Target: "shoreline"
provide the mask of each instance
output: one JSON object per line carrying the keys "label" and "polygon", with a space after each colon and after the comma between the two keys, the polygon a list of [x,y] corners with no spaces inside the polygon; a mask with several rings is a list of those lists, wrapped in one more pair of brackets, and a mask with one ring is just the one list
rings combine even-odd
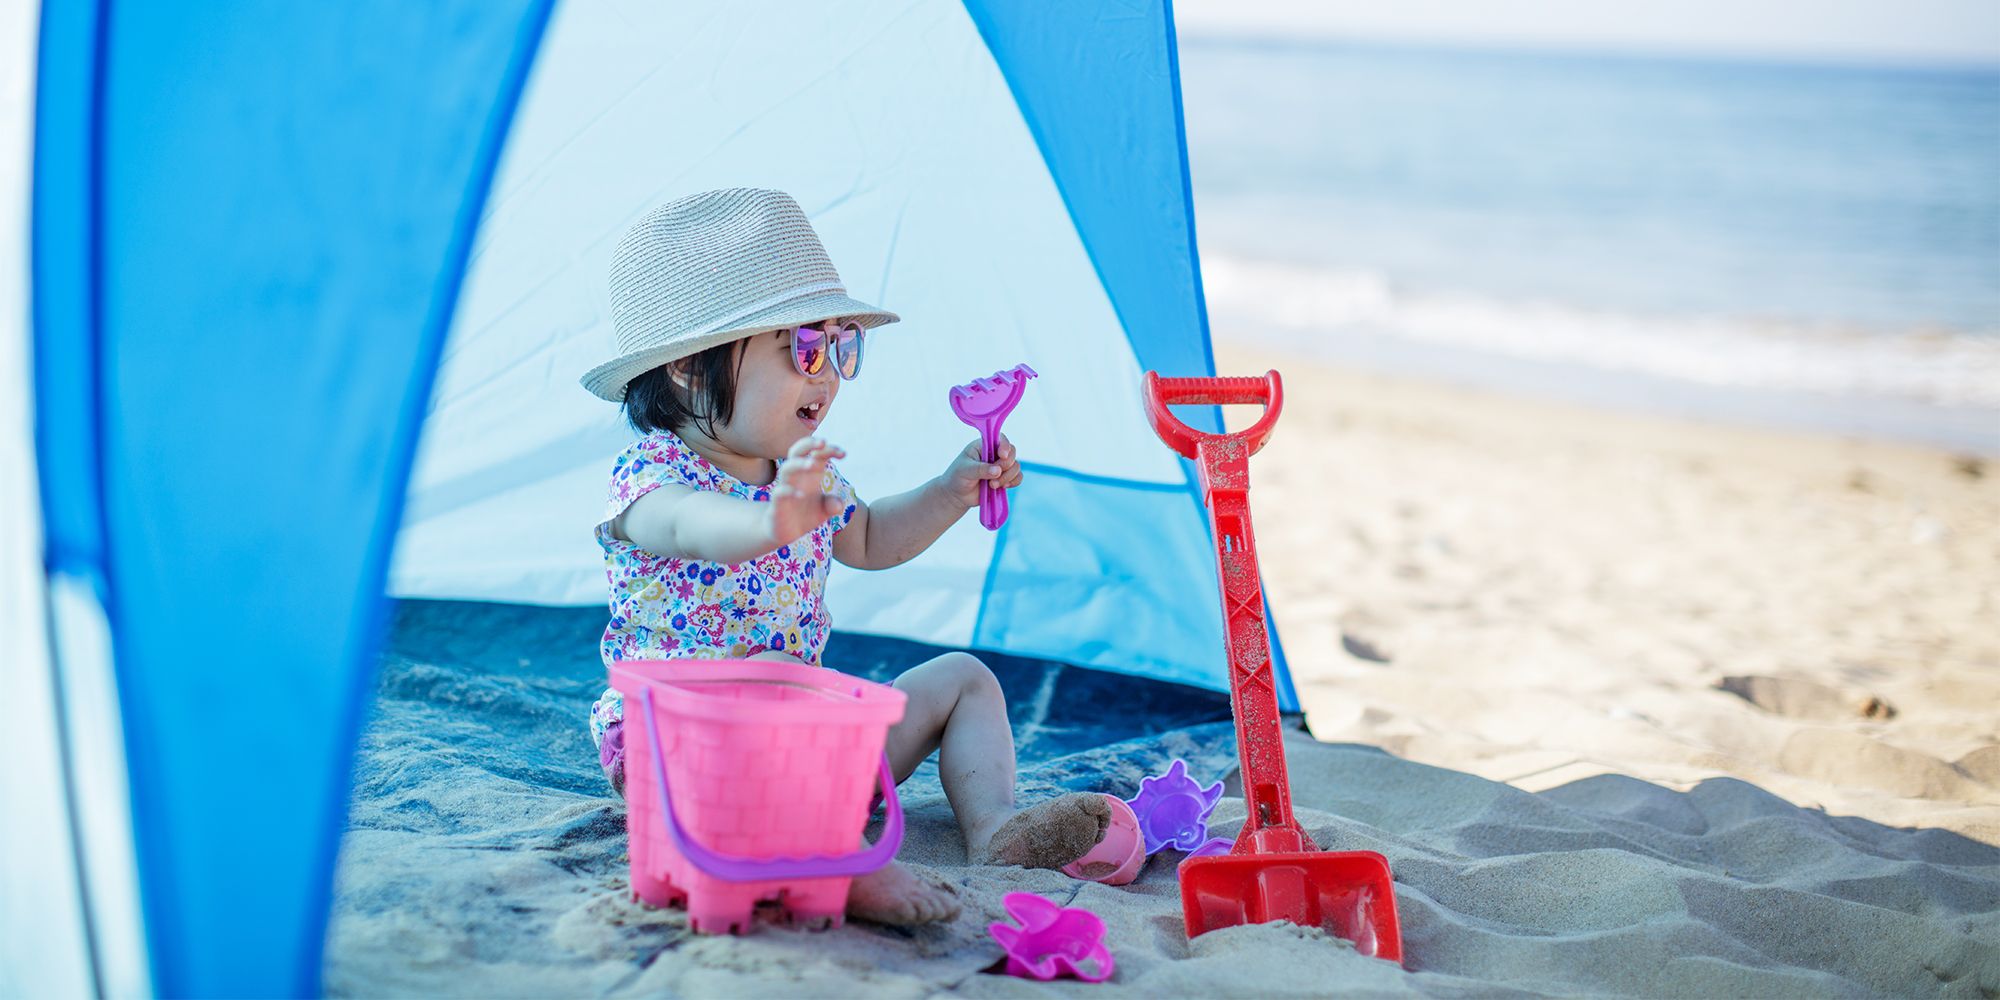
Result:
{"label": "shoreline", "polygon": [[1287,409],[1270,444],[1253,463],[1253,502],[1270,598],[1313,733],[1323,740],[1373,744],[1400,756],[1540,791],[1602,773],[1621,773],[1683,791],[1709,778],[1736,777],[1794,803],[1899,826],[1940,827],[2000,845],[2000,627],[2000,469],[1991,461],[1948,449],[1666,418],[1306,362],[1267,344],[1218,342],[1215,353],[1224,375],[1279,369],[1287,381]]}
{"label": "shoreline", "polygon": [[1988,460],[2000,460],[2000,410],[1880,395],[1820,393],[1801,390],[1700,383],[1648,372],[1609,369],[1571,362],[1525,358],[1452,344],[1439,344],[1398,337],[1324,331],[1310,339],[1317,360],[1307,361],[1303,333],[1266,332],[1215,340],[1218,356],[1232,349],[1300,359],[1300,363],[1456,388],[1508,398],[1548,402],[1599,411],[1751,431],[1769,431],[1943,450]]}

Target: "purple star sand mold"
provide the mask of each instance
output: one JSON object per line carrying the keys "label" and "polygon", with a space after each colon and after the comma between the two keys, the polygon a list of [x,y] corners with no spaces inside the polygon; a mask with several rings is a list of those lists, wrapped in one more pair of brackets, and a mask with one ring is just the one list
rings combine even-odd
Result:
{"label": "purple star sand mold", "polygon": [[1140,792],[1128,803],[1137,817],[1148,856],[1170,846],[1196,856],[1224,853],[1234,844],[1229,838],[1209,838],[1207,822],[1222,794],[1223,784],[1219,781],[1205,787],[1190,777],[1184,760],[1176,758],[1164,774],[1142,779]]}

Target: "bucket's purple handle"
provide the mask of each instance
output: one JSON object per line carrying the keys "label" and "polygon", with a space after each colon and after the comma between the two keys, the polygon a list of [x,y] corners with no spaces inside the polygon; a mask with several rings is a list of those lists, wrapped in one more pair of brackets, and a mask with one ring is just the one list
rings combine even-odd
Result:
{"label": "bucket's purple handle", "polygon": [[887,753],[883,753],[879,777],[888,809],[883,834],[874,845],[850,853],[799,858],[752,859],[726,854],[703,847],[680,824],[672,804],[666,779],[663,748],[657,728],[650,684],[641,693],[656,782],[668,832],[677,850],[705,873],[729,882],[742,882],[856,876],[879,870],[893,860],[904,834],[904,819]]}

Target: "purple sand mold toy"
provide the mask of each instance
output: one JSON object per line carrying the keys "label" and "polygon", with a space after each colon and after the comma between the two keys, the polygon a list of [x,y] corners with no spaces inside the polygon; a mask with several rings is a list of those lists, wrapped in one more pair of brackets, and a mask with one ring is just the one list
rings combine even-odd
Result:
{"label": "purple sand mold toy", "polygon": [[1219,781],[1205,787],[1189,777],[1184,759],[1175,758],[1165,774],[1142,779],[1140,792],[1128,803],[1137,817],[1148,856],[1170,846],[1194,856],[1226,853],[1234,844],[1230,838],[1209,838],[1207,822],[1222,794],[1223,784]]}
{"label": "purple sand mold toy", "polygon": [[[962,421],[978,430],[981,435],[982,460],[990,464],[996,461],[1002,423],[1020,401],[1027,379],[1038,377],[1036,372],[1025,363],[950,389],[948,398],[953,411]],[[982,480],[980,484],[980,517],[982,525],[990,530],[997,530],[1007,520],[1008,510],[1005,490]]]}
{"label": "purple sand mold toy", "polygon": [[[989,924],[989,933],[1007,954],[1006,973],[1017,977],[1048,981],[1064,974],[1091,983],[1107,980],[1114,971],[1114,959],[1102,940],[1106,929],[1101,918],[1086,909],[1062,907],[1033,893],[1015,892],[1003,896],[1003,907],[1021,925],[1017,927],[1000,920]],[[1086,974],[1080,966],[1092,964],[1095,971]]]}

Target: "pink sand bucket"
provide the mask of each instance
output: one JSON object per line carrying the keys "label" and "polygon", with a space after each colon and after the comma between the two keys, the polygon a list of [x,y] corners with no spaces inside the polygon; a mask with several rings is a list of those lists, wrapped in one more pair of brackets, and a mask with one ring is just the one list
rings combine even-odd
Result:
{"label": "pink sand bucket", "polygon": [[[842,922],[850,880],[891,862],[903,836],[903,817],[884,747],[887,729],[903,716],[906,697],[901,691],[825,669],[773,660],[624,661],[610,668],[612,686],[626,698],[626,781],[631,885],[634,896],[658,907],[685,903],[694,931],[738,933],[749,928],[758,902],[775,902],[793,922],[837,926]],[[887,803],[886,827],[876,845],[863,847],[861,841],[877,782]]]}

